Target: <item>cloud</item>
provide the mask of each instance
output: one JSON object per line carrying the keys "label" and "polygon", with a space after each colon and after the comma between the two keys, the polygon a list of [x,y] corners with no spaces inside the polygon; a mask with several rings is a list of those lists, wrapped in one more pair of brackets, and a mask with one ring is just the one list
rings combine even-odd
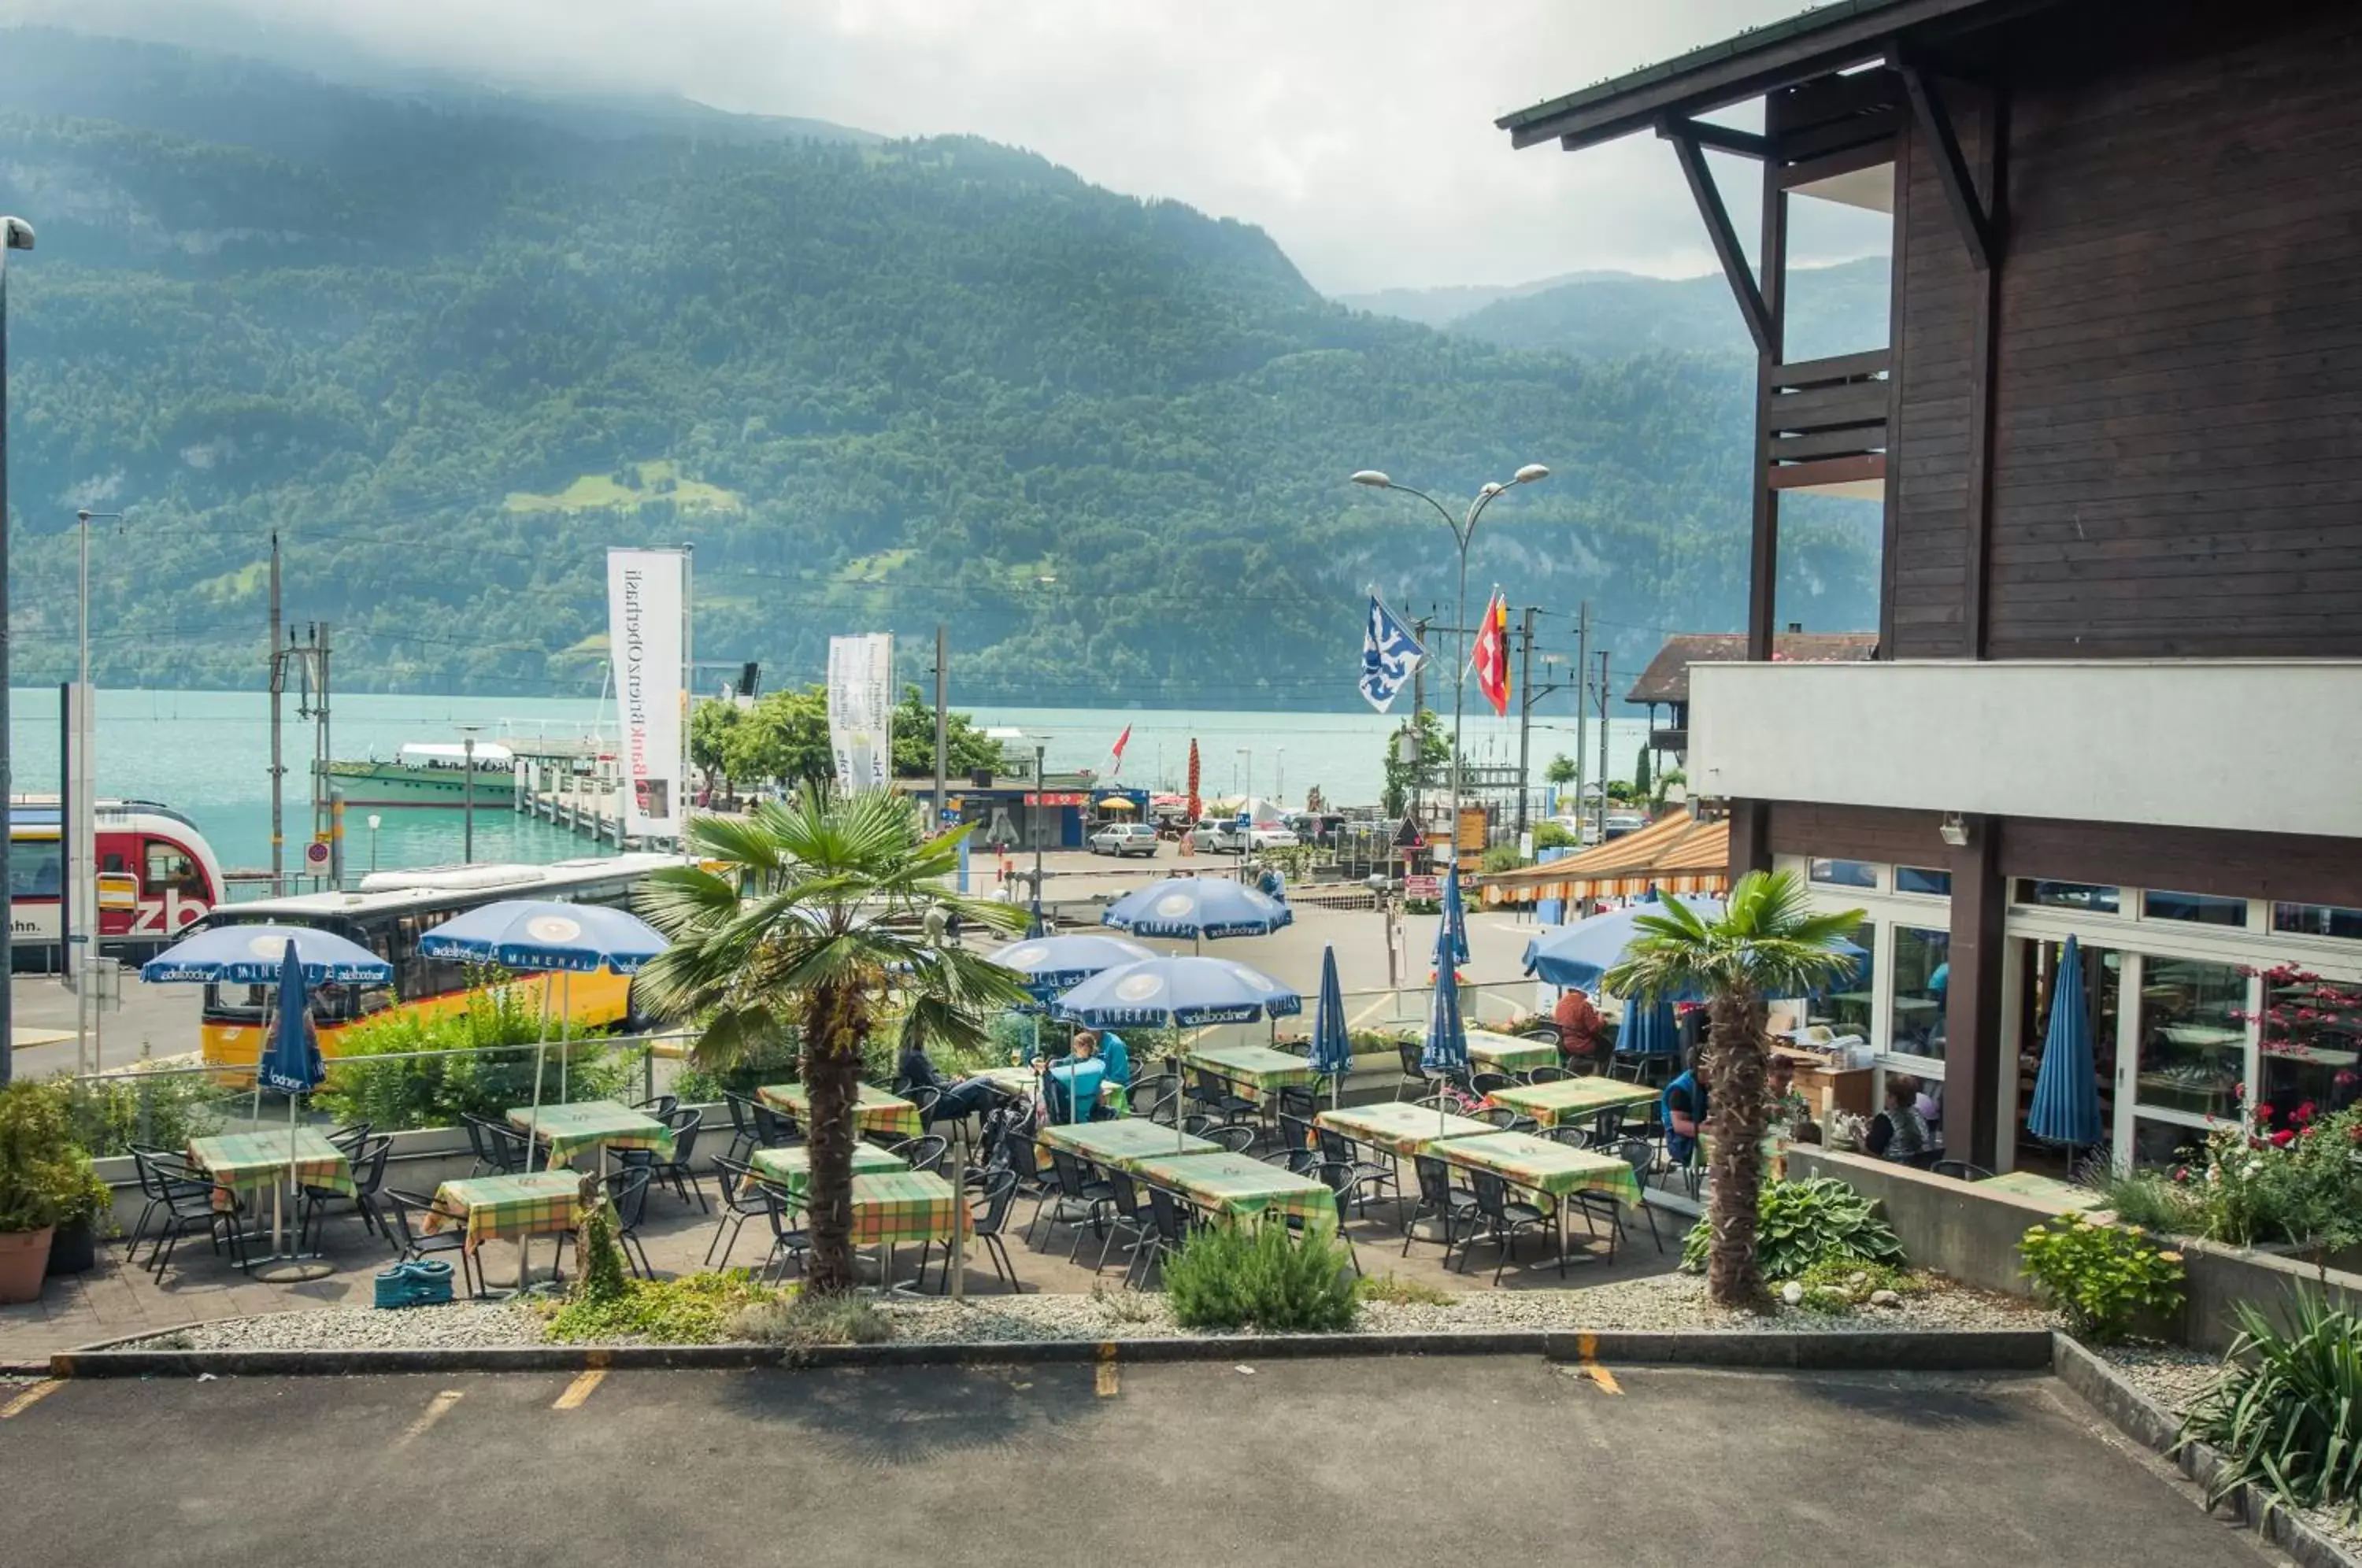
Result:
{"label": "cloud", "polygon": [[[818,116],[891,135],[970,133],[1032,149],[1110,188],[1177,199],[1267,227],[1316,285],[1331,292],[1448,283],[1506,283],[1591,268],[1687,275],[1713,268],[1701,227],[1667,148],[1646,137],[1573,156],[1551,148],[1512,153],[1494,116],[1782,16],[1794,0],[1488,0],[1461,6],[1407,0],[217,0],[224,9],[278,30],[326,31],[385,59],[539,83],[674,92],[734,110]],[[1821,225],[1813,259],[1882,250],[1882,223],[1867,218]],[[1751,225],[1750,182],[1731,171],[1733,217]],[[118,0],[163,21],[166,0]]]}

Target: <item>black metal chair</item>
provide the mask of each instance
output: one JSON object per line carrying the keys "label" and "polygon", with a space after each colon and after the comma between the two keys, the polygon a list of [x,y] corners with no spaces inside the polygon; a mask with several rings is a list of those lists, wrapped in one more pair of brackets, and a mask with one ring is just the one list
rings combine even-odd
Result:
{"label": "black metal chair", "polygon": [[756,1147],[786,1147],[800,1142],[800,1132],[792,1117],[778,1111],[751,1097],[731,1095],[724,1098],[733,1103],[734,1122],[742,1112],[753,1132]]}
{"label": "black metal chair", "polygon": [[1109,1167],[1104,1173],[1109,1190],[1105,1239],[1093,1273],[1101,1271],[1119,1240],[1127,1240],[1125,1250],[1132,1255],[1124,1275],[1127,1284],[1138,1261],[1141,1245],[1145,1242],[1151,1221],[1142,1210],[1138,1188],[1128,1174]]}
{"label": "black metal chair", "polygon": [[1145,1286],[1151,1266],[1161,1270],[1164,1259],[1185,1246],[1190,1226],[1175,1196],[1167,1189],[1151,1185],[1146,1188],[1151,1228],[1146,1246],[1135,1262],[1142,1271],[1141,1283]]}
{"label": "black metal chair", "polygon": [[[1471,1172],[1476,1212],[1485,1230],[1485,1238],[1500,1247],[1494,1281],[1496,1286],[1513,1253],[1516,1235],[1521,1231],[1553,1228],[1552,1215],[1533,1205],[1509,1198],[1507,1181],[1494,1173],[1481,1169]],[[1474,1237],[1472,1232],[1469,1247],[1463,1247],[1462,1259],[1463,1272]],[[1560,1274],[1564,1276],[1565,1259],[1562,1247],[1559,1258]]]}
{"label": "black metal chair", "polygon": [[1546,1065],[1527,1070],[1522,1076],[1524,1083],[1532,1086],[1568,1080],[1572,1076],[1565,1068],[1556,1066]]}
{"label": "black metal chair", "polygon": [[936,1108],[942,1098],[942,1090],[933,1086],[919,1086],[907,1089],[894,1090],[917,1107],[922,1129],[932,1126]]}
{"label": "black metal chair", "polygon": [[723,1099],[732,1127],[732,1143],[726,1155],[730,1159],[743,1164],[755,1150],[762,1146],[761,1136],[752,1114],[753,1102],[744,1096],[725,1092]]}
{"label": "black metal chair", "polygon": [[1429,1077],[1422,1064],[1423,1045],[1418,1041],[1404,1040],[1397,1043],[1397,1048],[1400,1075],[1394,1097],[1396,1101],[1402,1100],[1406,1088],[1415,1091],[1413,1098],[1420,1098],[1431,1092]]}
{"label": "black metal chair", "polygon": [[[164,1166],[157,1162],[182,1165],[180,1156],[160,1146],[134,1143],[129,1146],[144,1203],[127,1244],[126,1264],[136,1262],[136,1251],[158,1211],[168,1206],[175,1182],[164,1174]],[[198,1176],[182,1184],[210,1198],[211,1184]]]}
{"label": "black metal chair", "polygon": [[[1014,1295],[1021,1291],[1003,1241],[1010,1211],[1018,1189],[1015,1173],[1006,1169],[991,1170],[980,1193],[970,1201],[972,1238],[981,1243],[997,1275]],[[953,1249],[944,1244],[944,1261],[938,1286],[938,1293],[948,1293]],[[922,1245],[918,1275],[922,1289],[928,1248],[944,1243],[929,1242]]]}
{"label": "black metal chair", "polygon": [[1226,1122],[1208,1127],[1198,1134],[1231,1154],[1242,1155],[1250,1150],[1258,1137],[1258,1129],[1241,1123]]}
{"label": "black metal chair", "polygon": [[355,1188],[352,1193],[306,1184],[300,1188],[297,1236],[299,1252],[313,1234],[313,1227],[324,1209],[339,1203],[350,1203],[361,1219],[367,1233],[382,1236],[383,1231],[377,1205],[393,1139],[390,1134],[369,1139],[351,1162]]}
{"label": "black metal chair", "polygon": [[1087,1226],[1095,1229],[1103,1222],[1103,1209],[1111,1199],[1111,1189],[1105,1181],[1091,1181],[1086,1175],[1082,1162],[1065,1150],[1051,1149],[1052,1183],[1027,1230],[1047,1217],[1053,1229],[1063,1224],[1075,1231],[1068,1258],[1071,1263],[1078,1254],[1083,1231]]}
{"label": "black metal chair", "polygon": [[518,1141],[506,1127],[472,1113],[462,1113],[461,1120],[469,1138],[474,1163],[469,1176],[520,1174],[524,1167],[518,1151]]}
{"label": "black metal chair", "polygon": [[913,1171],[939,1172],[943,1162],[949,1151],[949,1140],[942,1135],[928,1134],[918,1137],[905,1139],[888,1146],[886,1153],[903,1159]]}
{"label": "black metal chair", "polygon": [[[1603,1219],[1608,1222],[1609,1255],[1611,1262],[1625,1233],[1622,1214],[1624,1206],[1609,1194],[1586,1189],[1572,1195],[1576,1208],[1589,1223]],[[1631,1166],[1638,1183],[1645,1194],[1648,1172],[1655,1158],[1655,1147],[1642,1139],[1626,1139],[1615,1147],[1615,1152]],[[1663,1239],[1655,1223],[1654,1211],[1644,1200],[1639,1206],[1648,1221],[1652,1238],[1660,1253],[1664,1250]]]}
{"label": "black metal chair", "polygon": [[1280,1086],[1274,1097],[1272,1109],[1284,1124],[1286,1118],[1293,1117],[1308,1122],[1317,1115],[1319,1107],[1313,1088],[1302,1085]]}
{"label": "black metal chair", "polygon": [[773,1245],[761,1271],[767,1281],[776,1272],[778,1278],[784,1281],[788,1263],[795,1261],[800,1273],[802,1258],[810,1252],[810,1232],[798,1222],[806,1209],[801,1200],[769,1181],[760,1181],[767,1202],[766,1209],[774,1235]]}
{"label": "black metal chair", "polygon": [[1591,1128],[1575,1123],[1562,1123],[1541,1132],[1540,1135],[1569,1147],[1580,1149],[1589,1149],[1595,1146]]}
{"label": "black metal chair", "polygon": [[358,1159],[362,1147],[368,1141],[373,1126],[369,1121],[358,1121],[334,1129],[324,1135],[326,1142],[346,1154],[348,1159]]}
{"label": "black metal chair", "polygon": [[1938,1159],[1927,1167],[1933,1174],[1971,1183],[1992,1179],[1995,1173],[1988,1169],[1967,1161],[1955,1159]]}
{"label": "black metal chair", "polygon": [[1040,1150],[1034,1139],[1013,1123],[1003,1132],[1001,1143],[1004,1163],[1018,1178],[1018,1196],[1032,1199],[1036,1207],[1025,1231],[1029,1245],[1034,1220],[1038,1220],[1041,1208],[1048,1194],[1049,1183],[1043,1175]]}
{"label": "black metal chair", "polygon": [[1469,1083],[1470,1092],[1481,1098],[1488,1097],[1496,1091],[1518,1087],[1518,1080],[1507,1074],[1495,1071],[1478,1071],[1472,1074]]}
{"label": "black metal chair", "polygon": [[1451,1165],[1434,1155],[1416,1154],[1412,1157],[1418,1196],[1406,1220],[1403,1256],[1407,1256],[1417,1223],[1423,1216],[1441,1220],[1445,1251],[1443,1262],[1447,1269],[1459,1224],[1464,1220],[1470,1224],[1472,1236],[1480,1220],[1473,1193],[1452,1184]]}
{"label": "black metal chair", "polygon": [[168,1155],[147,1155],[165,1186],[166,1196],[160,1215],[162,1228],[151,1251],[149,1269],[160,1282],[182,1236],[204,1231],[217,1255],[224,1239],[228,1241],[234,1264],[244,1267],[243,1233],[238,1221],[245,1213],[233,1189],[220,1187],[195,1166]]}
{"label": "black metal chair", "polygon": [[1133,1114],[1142,1119],[1169,1125],[1174,1124],[1181,1099],[1181,1080],[1177,1073],[1164,1073],[1135,1082],[1131,1091]]}
{"label": "black metal chair", "polygon": [[1396,1176],[1393,1165],[1363,1158],[1358,1144],[1343,1134],[1324,1126],[1313,1128],[1322,1165],[1342,1165],[1352,1172],[1352,1196],[1357,1208],[1364,1214],[1371,1193],[1399,1198]]}
{"label": "black metal chair", "polygon": [[480,1274],[474,1271],[474,1258],[468,1247],[464,1218],[454,1220],[451,1228],[427,1233],[422,1228],[414,1230],[410,1221],[414,1214],[423,1217],[435,1209],[431,1198],[397,1189],[386,1187],[381,1194],[392,1233],[389,1238],[397,1246],[398,1261],[406,1262],[445,1253],[456,1253],[463,1284],[472,1297],[484,1295]]}
{"label": "black metal chair", "polygon": [[[654,1272],[638,1232],[646,1216],[647,1194],[653,1179],[653,1170],[645,1166],[616,1171],[604,1177],[607,1197],[614,1216],[616,1238],[635,1275],[653,1279]],[[565,1238],[561,1233],[559,1250],[562,1253]]]}
{"label": "black metal chair", "polygon": [[1592,1119],[1593,1145],[1605,1150],[1613,1146],[1624,1137],[1625,1108],[1618,1106],[1600,1110]]}
{"label": "black metal chair", "polygon": [[743,1162],[727,1155],[717,1156],[714,1165],[723,1209],[704,1260],[706,1267],[715,1267],[715,1248],[721,1248],[720,1266],[725,1268],[740,1231],[747,1219],[767,1214],[775,1206],[774,1190],[761,1173]]}
{"label": "black metal chair", "polygon": [[[1347,1203],[1355,1195],[1357,1179],[1355,1168],[1352,1164],[1323,1161],[1314,1165],[1308,1173],[1330,1188],[1340,1221],[1334,1237],[1345,1249],[1357,1276],[1363,1273],[1352,1238],[1342,1229]],[[1304,1215],[1284,1211],[1280,1216],[1286,1228],[1300,1238],[1311,1230]]]}
{"label": "black metal chair", "polygon": [[1518,1112],[1508,1107],[1495,1107],[1478,1112],[1475,1119],[1488,1121],[1499,1130],[1506,1132],[1538,1132],[1539,1125],[1534,1118]]}
{"label": "black metal chair", "polygon": [[1262,1157],[1268,1163],[1279,1164],[1293,1174],[1308,1174],[1320,1159],[1317,1132],[1310,1119],[1282,1110],[1277,1117],[1280,1132],[1278,1148]]}
{"label": "black metal chair", "polygon": [[650,1173],[652,1184],[668,1184],[685,1205],[694,1200],[702,1212],[710,1212],[694,1164],[695,1151],[702,1128],[702,1112],[694,1108],[677,1108],[660,1116],[673,1132],[674,1145],[670,1158],[662,1158],[655,1149],[619,1149],[613,1152],[617,1165],[624,1169],[645,1169]]}
{"label": "black metal chair", "polygon": [[668,1121],[680,1106],[679,1096],[670,1093],[663,1093],[634,1104],[631,1109],[643,1112],[657,1120]]}
{"label": "black metal chair", "polygon": [[1239,1092],[1237,1086],[1225,1077],[1210,1069],[1199,1067],[1192,1069],[1192,1085],[1189,1095],[1191,1101],[1205,1108],[1206,1111],[1224,1122],[1241,1124],[1262,1114],[1257,1102]]}

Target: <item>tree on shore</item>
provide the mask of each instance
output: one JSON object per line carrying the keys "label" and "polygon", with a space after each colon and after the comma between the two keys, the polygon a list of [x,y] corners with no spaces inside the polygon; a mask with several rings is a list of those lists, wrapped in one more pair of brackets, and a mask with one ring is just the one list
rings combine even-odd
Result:
{"label": "tree on shore", "polygon": [[793,805],[767,801],[746,818],[692,816],[688,833],[698,858],[720,867],[689,865],[653,872],[640,898],[640,909],[672,942],[639,976],[635,994],[657,1018],[701,1026],[693,1057],[701,1069],[723,1072],[766,1045],[800,1033],[811,1153],[807,1288],[818,1295],[848,1292],[855,1282],[850,1212],[855,1103],[864,1048],[890,1001],[900,1001],[904,1036],[928,1045],[971,1049],[985,1040],[990,1015],[1028,999],[1017,976],[977,955],[927,939],[927,915],[937,912],[985,930],[1017,931],[1025,922],[1021,909],[954,893],[963,828],[926,838],[910,801],[880,790],[842,799],[813,790]]}
{"label": "tree on shore", "polygon": [[1767,1001],[1816,992],[1852,974],[1859,958],[1843,944],[1864,917],[1860,909],[1834,913],[1814,911],[1805,884],[1793,874],[1756,872],[1739,878],[1719,917],[1709,921],[1676,899],[1639,917],[1623,958],[1602,979],[1603,989],[1627,998],[1672,997],[1703,991],[1709,997],[1711,1029],[1706,1061],[1698,1067],[1708,1078],[1710,1136],[1708,1296],[1717,1305],[1760,1312],[1772,1306],[1757,1259],[1759,1203],[1763,1176],[1763,1143],[1769,1121]]}

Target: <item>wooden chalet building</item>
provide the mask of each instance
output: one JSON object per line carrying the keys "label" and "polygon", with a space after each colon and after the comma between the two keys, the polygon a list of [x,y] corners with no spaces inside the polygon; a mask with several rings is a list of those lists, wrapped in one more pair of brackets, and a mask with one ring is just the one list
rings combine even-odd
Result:
{"label": "wooden chalet building", "polygon": [[[2328,1109],[2355,1099],[2362,1034],[2353,1017],[2261,1032],[2273,966],[2362,983],[2362,6],[2342,0],[1846,0],[1505,117],[1514,145],[1579,150],[1631,134],[1660,137],[1694,200],[1760,353],[1747,658],[1688,669],[1688,773],[1694,795],[1727,803],[1733,867],[1794,867],[1831,906],[1865,908],[1871,984],[1825,1005],[1876,1044],[1882,1068],[1941,1082],[1947,1153],[1992,1168],[2058,1160],[2023,1132],[2066,938],[2080,940],[2108,1151],[2122,1162],[2163,1163],[2246,1101]],[[1773,662],[1781,497],[1801,490],[1874,497],[1885,506],[1882,609],[1873,660]],[[1838,200],[1893,215],[1892,332],[1885,349],[1798,364],[1782,354],[1787,225],[1795,202]],[[1763,215],[1750,265],[1717,183],[1734,174],[1760,183]]]}

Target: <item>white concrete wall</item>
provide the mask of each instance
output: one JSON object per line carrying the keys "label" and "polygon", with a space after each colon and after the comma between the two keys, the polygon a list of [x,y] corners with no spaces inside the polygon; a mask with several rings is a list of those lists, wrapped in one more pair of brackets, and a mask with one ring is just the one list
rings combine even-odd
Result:
{"label": "white concrete wall", "polygon": [[2362,837],[2362,660],[2064,661],[1711,664],[1692,667],[1690,789],[1700,795]]}

